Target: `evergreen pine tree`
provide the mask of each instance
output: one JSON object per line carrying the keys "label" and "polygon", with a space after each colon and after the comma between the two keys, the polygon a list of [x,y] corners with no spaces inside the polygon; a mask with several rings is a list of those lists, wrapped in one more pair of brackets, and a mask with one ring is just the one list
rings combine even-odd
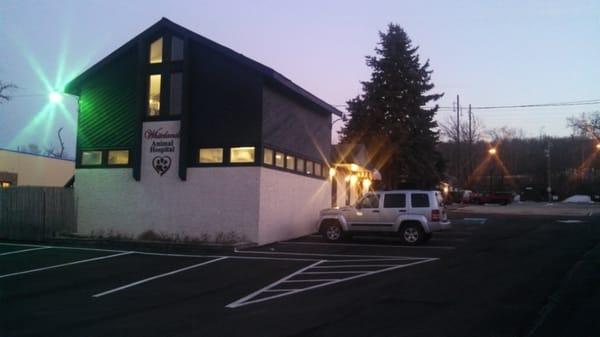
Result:
{"label": "evergreen pine tree", "polygon": [[430,93],[434,86],[431,82],[431,72],[428,59],[422,66],[417,53],[418,47],[413,47],[410,39],[401,27],[391,23],[386,33],[380,32],[380,42],[375,51],[377,56],[367,56],[366,63],[373,70],[370,81],[363,82],[363,94],[347,102],[351,118],[342,130],[342,143],[365,144],[369,153],[372,165],[382,173],[384,188],[395,188],[412,186],[422,188],[430,188],[436,185],[442,177],[443,163],[440,153],[435,149],[438,142],[437,124],[433,119],[438,107],[427,109],[426,105],[439,99],[444,95]]}

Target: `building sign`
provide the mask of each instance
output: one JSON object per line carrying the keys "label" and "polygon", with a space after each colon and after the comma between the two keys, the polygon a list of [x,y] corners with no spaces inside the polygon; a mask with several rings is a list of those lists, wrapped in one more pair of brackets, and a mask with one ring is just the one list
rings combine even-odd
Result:
{"label": "building sign", "polygon": [[180,121],[162,121],[158,122],[146,122],[143,124],[142,141],[142,180],[151,179],[172,180],[168,178],[177,178],[179,158],[180,126]]}

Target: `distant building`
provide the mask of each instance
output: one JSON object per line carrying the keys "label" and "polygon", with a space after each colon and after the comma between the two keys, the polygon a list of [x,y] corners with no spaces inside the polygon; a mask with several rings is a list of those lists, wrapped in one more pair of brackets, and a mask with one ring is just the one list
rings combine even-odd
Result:
{"label": "distant building", "polygon": [[331,203],[332,207],[339,207],[352,205],[367,192],[373,189],[374,180],[381,180],[380,174],[375,170],[370,168],[368,154],[366,148],[363,144],[338,144],[333,146],[332,153],[332,167],[330,170],[330,174],[332,182],[332,188]]}
{"label": "distant building", "polygon": [[320,209],[328,207],[330,202],[329,162],[330,150],[331,117],[342,113],[295,84],[274,70],[163,18],[66,85],[66,91],[79,97],[75,190],[78,202],[78,229],[85,234],[101,230],[136,236],[148,230],[181,236],[198,237],[228,234],[253,242],[265,243],[313,233]]}
{"label": "distant building", "polygon": [[18,186],[56,186],[63,187],[73,177],[75,169],[75,162],[71,160],[61,159],[3,149],[0,149],[0,186],[3,188]]}

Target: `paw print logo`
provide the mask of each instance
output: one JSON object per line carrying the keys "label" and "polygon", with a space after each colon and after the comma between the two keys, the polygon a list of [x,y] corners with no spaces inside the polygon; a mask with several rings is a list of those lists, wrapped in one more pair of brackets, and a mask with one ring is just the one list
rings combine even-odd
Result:
{"label": "paw print logo", "polygon": [[153,167],[157,173],[161,176],[165,174],[170,168],[172,160],[169,156],[157,156],[153,158],[152,163]]}

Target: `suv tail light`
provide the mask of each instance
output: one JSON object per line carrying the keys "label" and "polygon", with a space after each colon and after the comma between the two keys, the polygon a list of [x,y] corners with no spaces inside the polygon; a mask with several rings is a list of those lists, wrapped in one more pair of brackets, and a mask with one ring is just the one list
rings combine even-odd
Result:
{"label": "suv tail light", "polygon": [[431,221],[440,221],[440,210],[436,209],[435,209],[431,211]]}

